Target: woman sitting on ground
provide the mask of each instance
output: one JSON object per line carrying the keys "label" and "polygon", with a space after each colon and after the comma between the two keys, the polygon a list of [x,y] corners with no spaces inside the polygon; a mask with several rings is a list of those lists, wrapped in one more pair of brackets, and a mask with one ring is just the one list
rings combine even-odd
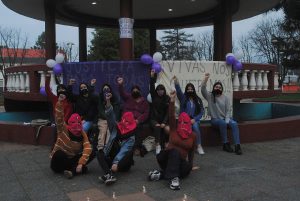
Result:
{"label": "woman sitting on ground", "polygon": [[165,145],[165,144],[168,140],[169,127],[168,124],[168,110],[170,99],[170,97],[166,94],[166,90],[164,86],[165,85],[159,84],[155,89],[155,84],[156,80],[155,71],[151,69],[150,88],[150,93],[152,101],[150,113],[150,124],[152,128],[154,131],[155,140],[156,144],[156,154],[159,154],[162,148],[164,149]]}
{"label": "woman sitting on ground", "polygon": [[201,86],[201,90],[203,97],[207,100],[208,104],[208,110],[211,117],[211,122],[212,126],[218,128],[221,134],[222,139],[223,143],[223,150],[227,152],[234,152],[230,145],[227,138],[227,125],[232,129],[232,133],[235,146],[235,150],[234,150],[237,155],[242,155],[241,145],[240,147],[239,129],[236,121],[230,118],[230,101],[228,97],[223,94],[223,86],[221,82],[216,82],[213,86],[212,92],[207,92],[206,85],[210,75],[207,72]]}
{"label": "woman sitting on ground", "polygon": [[197,146],[196,143],[196,136],[192,129],[192,125],[191,120],[188,114],[184,112],[179,115],[178,121],[178,125],[176,127],[175,110],[175,105],[176,91],[170,93],[169,117],[170,135],[169,142],[165,150],[162,150],[157,156],[157,160],[162,171],[154,170],[149,173],[149,180],[154,181],[160,180],[162,178],[170,180],[170,188],[173,190],[180,190],[180,185],[179,178],[183,178],[189,175],[190,171],[192,170],[193,164],[194,153]]}
{"label": "woman sitting on ground", "polygon": [[85,173],[87,170],[86,164],[89,162],[89,157],[92,151],[88,138],[86,134],[83,130],[80,116],[76,113],[72,114],[68,121],[68,125],[64,121],[64,113],[63,102],[66,98],[65,94],[60,94],[55,108],[55,115],[57,130],[57,139],[51,154],[50,156],[51,160],[51,168],[54,172],[59,173],[63,172],[67,178],[71,178],[75,175],[81,173]]}
{"label": "woman sitting on ground", "polygon": [[117,172],[128,171],[134,163],[133,158],[133,148],[135,141],[135,133],[137,125],[132,112],[126,112],[121,116],[121,121],[117,124],[113,106],[112,106],[111,102],[112,94],[107,92],[106,96],[106,100],[105,111],[107,119],[110,136],[108,143],[105,145],[103,150],[99,150],[97,157],[99,163],[104,172],[104,175],[98,178],[102,181],[107,185],[114,183],[116,180],[114,173]]}

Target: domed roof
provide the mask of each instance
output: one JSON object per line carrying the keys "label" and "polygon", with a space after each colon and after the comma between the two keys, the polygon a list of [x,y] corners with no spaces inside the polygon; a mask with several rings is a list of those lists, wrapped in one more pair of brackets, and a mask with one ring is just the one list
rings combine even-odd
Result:
{"label": "domed roof", "polygon": [[[133,8],[133,17],[135,21],[134,26],[146,28],[147,27],[161,28],[180,27],[191,27],[212,24],[213,18],[217,11],[216,9],[221,0],[132,0]],[[56,23],[60,24],[77,26],[80,23],[84,23],[91,27],[95,26],[118,27],[118,19],[120,15],[120,0],[58,0],[60,1],[51,0],[56,3]],[[278,4],[281,0],[232,0],[232,2],[236,2],[234,8],[233,21],[245,19],[262,13],[272,8]],[[22,15],[44,21],[45,17],[44,6],[44,0],[1,0],[5,5],[12,10]]]}

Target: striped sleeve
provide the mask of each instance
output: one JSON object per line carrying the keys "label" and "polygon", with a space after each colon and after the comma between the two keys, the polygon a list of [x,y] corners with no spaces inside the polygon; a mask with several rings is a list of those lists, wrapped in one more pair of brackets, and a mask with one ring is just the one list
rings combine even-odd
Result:
{"label": "striped sleeve", "polygon": [[92,148],[87,136],[85,132],[82,133],[83,137],[83,152],[81,158],[79,160],[78,164],[80,164],[85,165],[87,162],[91,153],[92,153]]}
{"label": "striped sleeve", "polygon": [[60,134],[63,132],[64,120],[64,112],[63,105],[61,101],[59,101],[56,103],[55,112],[55,120],[57,128],[57,133]]}

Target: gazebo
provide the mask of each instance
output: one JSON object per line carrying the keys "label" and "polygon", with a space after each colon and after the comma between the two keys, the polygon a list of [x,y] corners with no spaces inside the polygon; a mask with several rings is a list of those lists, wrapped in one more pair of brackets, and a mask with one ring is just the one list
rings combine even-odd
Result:
{"label": "gazebo", "polygon": [[86,27],[109,27],[120,28],[120,56],[121,60],[131,60],[133,55],[132,28],[139,28],[149,29],[150,35],[150,49],[151,53],[155,52],[156,30],[160,29],[175,28],[183,28],[210,25],[214,25],[214,60],[224,60],[224,55],[232,50],[232,22],[252,17],[267,11],[279,4],[281,0],[250,0],[165,0],[161,1],[155,0],[88,0],[84,1],[78,0],[23,0],[22,2],[14,0],[1,0],[5,5],[12,10],[20,14],[39,20],[45,21],[46,45],[46,58],[54,58],[56,49],[55,30],[55,24],[61,24],[75,26],[79,27],[79,61],[86,61],[87,55],[87,48]]}

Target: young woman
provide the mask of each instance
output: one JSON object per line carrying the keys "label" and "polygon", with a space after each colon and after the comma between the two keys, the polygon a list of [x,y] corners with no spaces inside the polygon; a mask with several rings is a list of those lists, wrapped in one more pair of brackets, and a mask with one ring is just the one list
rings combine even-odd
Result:
{"label": "young woman", "polygon": [[212,92],[207,92],[206,85],[210,75],[206,73],[203,81],[201,86],[201,90],[203,97],[207,100],[208,104],[209,114],[211,117],[211,122],[212,126],[218,128],[221,134],[223,143],[223,150],[227,152],[234,152],[230,145],[227,138],[227,126],[231,127],[232,131],[233,138],[235,145],[235,150],[234,150],[237,155],[242,155],[241,145],[240,147],[239,129],[236,121],[230,118],[230,101],[228,97],[223,94],[223,86],[221,82],[216,82],[213,86]]}
{"label": "young woman", "polygon": [[110,93],[112,96],[110,100],[110,104],[112,105],[114,114],[117,121],[121,120],[120,119],[121,113],[120,102],[118,97],[114,94],[112,89],[110,85],[108,84],[104,84],[101,89],[100,94],[99,92],[98,109],[98,126],[99,132],[98,139],[98,143],[97,147],[98,151],[103,149],[104,145],[108,141],[110,134],[108,127],[107,118],[107,116],[105,112],[105,107],[107,103],[106,100],[106,95]]}
{"label": "young woman", "polygon": [[134,116],[134,118],[137,124],[137,129],[135,139],[135,155],[141,155],[142,140],[141,131],[143,124],[147,121],[149,114],[149,105],[147,101],[142,95],[139,86],[135,85],[133,86],[131,90],[131,94],[125,92],[124,87],[123,85],[124,81],[122,77],[119,77],[117,80],[119,87],[119,91],[120,95],[124,102],[123,105],[122,109],[123,113],[128,112],[132,112]]}
{"label": "young woman", "polygon": [[170,135],[168,146],[157,155],[157,160],[162,170],[160,171],[156,170],[149,172],[149,180],[154,181],[160,180],[162,178],[170,180],[170,188],[173,190],[180,190],[180,183],[179,178],[183,178],[189,175],[190,171],[192,170],[193,164],[194,153],[196,148],[196,136],[192,129],[192,125],[191,120],[188,114],[184,112],[179,115],[178,121],[178,125],[176,127],[175,110],[175,105],[176,91],[170,93],[169,117]]}
{"label": "young woman", "polygon": [[168,122],[168,110],[170,99],[170,97],[166,94],[166,90],[164,86],[160,83],[155,89],[155,84],[156,80],[155,71],[151,69],[150,88],[150,93],[152,101],[150,113],[150,124],[153,130],[154,130],[154,134],[156,143],[156,154],[160,153],[162,147],[164,148],[166,142],[168,138],[169,129]]}
{"label": "young woman", "polygon": [[113,105],[111,104],[112,94],[107,92],[106,97],[105,112],[106,114],[110,135],[108,143],[105,145],[103,150],[99,150],[97,157],[98,161],[104,172],[103,176],[99,177],[99,179],[108,185],[113,183],[117,180],[114,175],[115,172],[124,171],[128,171],[134,163],[133,158],[133,147],[135,140],[135,133],[137,125],[132,112],[126,112],[122,115],[121,122],[117,123],[115,115]]}
{"label": "young woman", "polygon": [[190,116],[193,130],[196,134],[197,138],[197,150],[198,154],[204,154],[204,152],[201,143],[200,121],[204,112],[203,104],[201,99],[200,98],[196,93],[195,87],[192,83],[188,83],[185,88],[185,92],[183,93],[180,87],[178,80],[176,76],[173,77],[174,80],[176,91],[178,95],[178,98],[180,102],[180,112],[184,112],[188,114]]}
{"label": "young woman", "polygon": [[54,172],[59,173],[63,172],[67,178],[72,178],[75,174],[84,173],[87,171],[86,165],[89,161],[89,157],[92,151],[88,138],[86,134],[82,129],[82,124],[80,116],[76,113],[72,114],[68,120],[68,124],[65,123],[64,118],[64,111],[63,102],[66,98],[66,96],[60,93],[55,109],[55,114],[57,130],[57,139],[54,147],[50,156],[51,160],[51,168]]}

